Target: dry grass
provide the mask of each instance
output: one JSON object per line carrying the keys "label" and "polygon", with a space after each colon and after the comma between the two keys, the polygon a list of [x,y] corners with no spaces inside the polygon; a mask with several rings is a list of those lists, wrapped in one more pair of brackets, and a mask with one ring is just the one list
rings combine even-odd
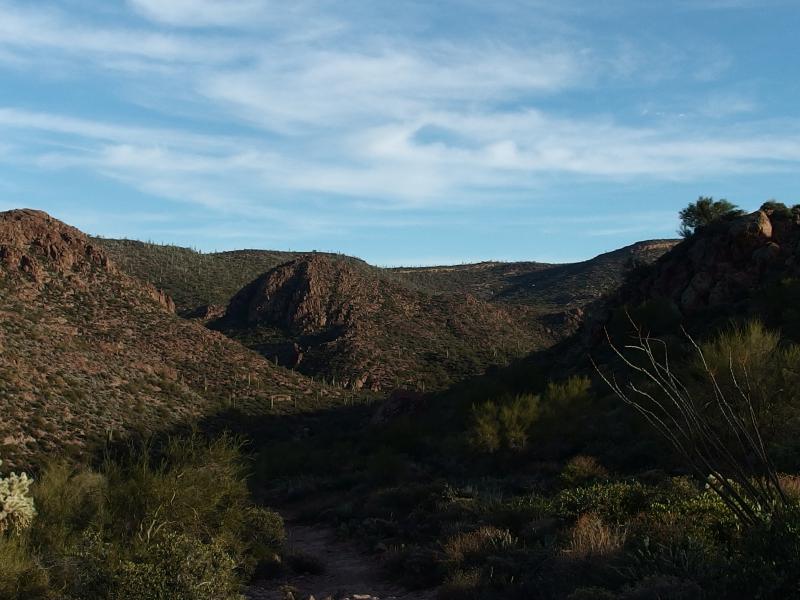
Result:
{"label": "dry grass", "polygon": [[476,530],[459,534],[450,538],[444,545],[444,552],[448,562],[459,565],[484,555],[497,553],[512,547],[516,544],[516,540],[508,530],[490,526],[483,526]]}
{"label": "dry grass", "polygon": [[625,527],[613,527],[606,525],[598,515],[593,513],[587,513],[580,516],[570,532],[569,542],[564,551],[565,555],[572,558],[583,559],[606,557],[613,555],[623,549],[627,534]]}
{"label": "dry grass", "polygon": [[608,477],[608,472],[594,457],[580,455],[574,457],[568,461],[561,474],[561,479],[566,485],[571,486],[578,485],[593,480],[604,479]]}
{"label": "dry grass", "polygon": [[800,501],[800,476],[796,475],[781,474],[779,477],[780,486],[787,498],[794,501]]}

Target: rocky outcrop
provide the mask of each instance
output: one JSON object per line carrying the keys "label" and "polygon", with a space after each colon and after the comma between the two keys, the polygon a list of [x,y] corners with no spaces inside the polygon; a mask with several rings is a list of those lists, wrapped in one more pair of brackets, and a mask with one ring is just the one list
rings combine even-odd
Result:
{"label": "rocky outcrop", "polygon": [[365,313],[379,309],[379,279],[366,271],[366,264],[359,271],[342,260],[333,260],[326,256],[310,254],[302,258],[288,262],[271,270],[240,291],[231,301],[226,314],[249,324],[266,323],[285,327],[298,334],[317,334],[334,328],[353,324]]}
{"label": "rocky outcrop", "polygon": [[800,224],[797,217],[783,212],[770,214],[760,210],[728,222],[720,222],[704,229],[682,243],[657,263],[651,274],[638,284],[637,292],[642,298],[657,296],[671,299],[684,314],[690,314],[709,308],[733,304],[744,299],[774,270],[796,269],[797,244],[800,239]]}
{"label": "rocky outcrop", "polygon": [[54,219],[44,212],[30,209],[22,209],[0,213],[0,264],[3,268],[0,273],[24,275],[36,282],[40,282],[47,278],[47,271],[54,269],[64,272],[75,271],[86,271],[92,268],[98,268],[108,271],[115,270],[106,255],[81,232]]}
{"label": "rocky outcrop", "polygon": [[602,329],[607,323],[613,310],[622,306],[633,307],[657,299],[682,319],[703,319],[705,314],[759,314],[758,292],[767,285],[800,275],[800,211],[783,208],[764,209],[734,219],[717,221],[699,230],[676,246],[650,267],[630,278],[619,291],[593,310],[587,328],[590,338],[602,338]]}
{"label": "rocky outcrop", "polygon": [[[96,279],[96,271],[124,278],[103,250],[81,231],[53,218],[45,212],[29,209],[20,209],[0,213],[0,277],[8,276],[25,278],[37,288],[41,289],[53,276],[67,276],[76,287],[85,288]],[[167,294],[148,283],[137,282],[143,293],[169,312],[175,312],[175,304]]]}
{"label": "rocky outcrop", "polygon": [[523,320],[524,310],[495,305],[468,294],[431,294],[411,289],[390,278],[380,270],[354,259],[318,254],[309,254],[277,266],[246,286],[233,297],[223,318],[209,324],[281,364],[351,389],[381,391],[403,387],[422,390],[437,389],[465,376],[481,373],[490,365],[502,364],[550,341],[541,323]]}

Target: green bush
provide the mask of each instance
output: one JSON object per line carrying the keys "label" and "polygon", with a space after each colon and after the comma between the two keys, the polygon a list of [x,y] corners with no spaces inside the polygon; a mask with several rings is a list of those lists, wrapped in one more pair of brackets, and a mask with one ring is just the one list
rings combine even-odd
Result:
{"label": "green bush", "polygon": [[155,599],[200,600],[240,598],[238,591],[244,576],[250,576],[261,561],[273,560],[282,550],[286,535],[279,514],[251,505],[240,451],[241,443],[227,435],[209,442],[197,436],[170,439],[157,450],[149,446],[131,447],[129,452],[108,457],[97,471],[54,462],[44,468],[32,491],[39,512],[24,535],[0,535],[0,598],[73,598],[150,600]]}
{"label": "green bush", "polygon": [[473,406],[473,422],[469,435],[470,442],[473,447],[482,452],[493,453],[501,449],[518,451],[526,446],[531,428],[537,420],[539,413],[539,397],[531,394],[524,394],[509,398],[505,398],[498,402],[487,402]]}
{"label": "green bush", "polygon": [[723,199],[716,201],[709,197],[701,197],[696,201],[679,212],[681,223],[679,234],[683,237],[688,237],[694,233],[698,228],[706,226],[714,222],[722,219],[736,217],[744,213],[733,204]]}
{"label": "green bush", "polygon": [[498,407],[494,402],[489,401],[473,406],[473,424],[469,435],[471,445],[480,451],[488,453],[493,453],[499,450],[502,444],[502,439],[498,415]]}
{"label": "green bush", "polygon": [[49,597],[48,573],[32,553],[27,539],[23,536],[14,536],[0,535],[0,597],[4,600],[43,600]]}
{"label": "green bush", "polygon": [[236,563],[220,544],[213,543],[207,544],[183,534],[168,533],[141,548],[135,558],[121,563],[114,577],[114,591],[109,597],[113,600],[238,600],[242,597],[238,593],[239,582],[235,573]]}
{"label": "green bush", "polygon": [[608,472],[594,457],[588,456],[575,456],[566,464],[560,476],[561,482],[567,487],[574,487],[595,480],[604,479],[608,477]]}
{"label": "green bush", "polygon": [[566,489],[558,493],[554,499],[554,507],[557,514],[562,517],[574,519],[585,513],[595,513],[607,522],[620,523],[643,510],[647,507],[653,492],[638,482],[609,482],[593,484],[589,486]]}
{"label": "green bush", "polygon": [[279,561],[275,560],[283,551],[286,539],[286,534],[282,517],[277,513],[262,507],[247,507],[243,515],[243,540],[245,544],[245,558],[244,570],[245,574],[256,573],[262,574],[267,572]]}
{"label": "green bush", "polygon": [[73,544],[75,537],[91,527],[101,527],[106,518],[107,479],[103,474],[87,469],[79,469],[57,460],[46,465],[33,488],[39,511],[31,530],[31,536],[34,542],[41,547],[47,547],[50,552],[62,553]]}
{"label": "green bush", "polygon": [[582,411],[590,399],[591,380],[584,376],[573,376],[561,382],[549,382],[545,390],[543,408],[546,415],[559,418],[564,417],[574,416]]}

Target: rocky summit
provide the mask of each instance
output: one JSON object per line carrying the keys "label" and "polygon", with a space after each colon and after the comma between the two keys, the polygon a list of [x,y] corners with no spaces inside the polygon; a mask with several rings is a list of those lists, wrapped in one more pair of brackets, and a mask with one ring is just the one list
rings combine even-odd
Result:
{"label": "rocky summit", "polygon": [[698,230],[663,256],[649,268],[640,270],[606,302],[606,307],[635,307],[649,302],[652,310],[658,303],[662,317],[671,314],[675,322],[687,319],[700,327],[737,316],[758,316],[761,320],[779,322],[789,334],[793,330],[791,310],[798,299],[795,280],[800,274],[800,215],[785,208],[773,208],[767,203],[762,209],[747,215],[718,220]]}

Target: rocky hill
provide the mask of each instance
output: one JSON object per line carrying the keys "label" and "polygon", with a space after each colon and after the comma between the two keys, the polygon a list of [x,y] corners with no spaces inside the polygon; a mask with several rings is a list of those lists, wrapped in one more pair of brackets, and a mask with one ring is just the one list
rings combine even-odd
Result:
{"label": "rocky hill", "polygon": [[203,253],[188,248],[121,239],[94,238],[93,242],[105,251],[110,258],[126,272],[163,290],[174,299],[178,314],[185,316],[202,316],[207,312],[213,312],[215,306],[224,307],[239,289],[262,273],[279,264],[296,257],[299,253],[262,250],[242,250],[225,252]]}
{"label": "rocky hill", "polygon": [[116,438],[132,430],[155,431],[233,406],[249,411],[286,410],[298,399],[301,404],[334,401],[344,392],[313,383],[300,375],[275,366],[221,334],[176,316],[173,301],[159,290],[122,272],[94,240],[39,211],[18,210],[0,213],[0,435],[0,452],[5,464],[13,466],[29,464],[47,452],[83,453],[105,438]]}
{"label": "rocky hill", "polygon": [[721,219],[701,228],[648,267],[637,269],[615,293],[589,311],[583,337],[592,345],[604,342],[604,328],[616,332],[630,329],[630,319],[653,334],[678,333],[681,324],[700,336],[726,326],[732,321],[747,318],[756,318],[773,327],[780,328],[785,336],[800,341],[800,212],[778,205],[767,204],[763,209],[741,217]]}
{"label": "rocky hill", "polygon": [[[678,240],[651,240],[634,244],[579,263],[552,264],[535,262],[487,262],[449,266],[386,268],[369,267],[385,279],[392,280],[408,288],[430,294],[469,294],[480,300],[527,305],[546,313],[577,308],[617,288],[630,265],[651,263],[676,244]],[[126,240],[95,238],[95,242],[123,269],[132,275],[163,289],[175,300],[178,313],[185,316],[204,316],[211,306],[223,307],[239,289],[269,269],[308,253],[265,250],[246,250],[210,253],[201,253],[188,248]],[[342,255],[314,253],[349,262],[360,267],[368,267],[362,260]]]}
{"label": "rocky hill", "polygon": [[577,263],[552,264],[533,262],[487,262],[463,265],[413,268],[398,268],[389,270],[398,280],[416,288],[433,293],[454,292],[468,293],[487,301],[528,305],[543,311],[559,311],[571,308],[578,308],[616,289],[622,282],[626,271],[634,266],[652,263],[678,243],[678,240],[650,240],[641,242]]}
{"label": "rocky hill", "polygon": [[412,289],[384,276],[382,272],[365,264],[321,254],[308,254],[274,268],[249,284],[233,297],[224,316],[211,325],[275,361],[356,389],[384,390],[401,387],[428,389],[444,387],[453,381],[552,343],[553,338],[535,318],[535,313],[522,308],[508,309],[479,300],[468,294],[430,294]]}

